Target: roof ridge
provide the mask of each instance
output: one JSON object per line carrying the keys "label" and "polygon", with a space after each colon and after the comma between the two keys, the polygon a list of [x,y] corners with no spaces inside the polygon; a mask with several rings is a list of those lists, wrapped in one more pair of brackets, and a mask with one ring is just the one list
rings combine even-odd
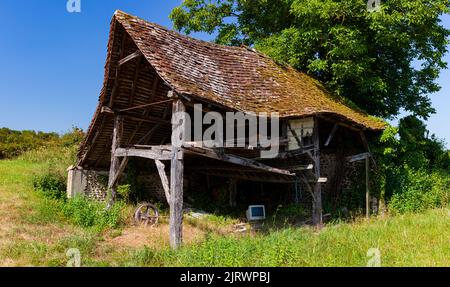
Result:
{"label": "roof ridge", "polygon": [[[215,43],[211,41],[208,41],[196,38],[182,33],[159,24],[158,23],[149,21],[138,16],[133,15],[128,13],[121,10],[116,10],[113,16],[117,16],[121,14],[123,15],[121,16],[133,18],[136,20],[141,21],[156,27],[164,30],[178,37],[182,37],[188,40],[190,40],[211,46],[221,48],[223,48],[241,50],[246,50],[251,52],[255,52],[259,54],[260,54],[258,51],[249,49],[248,48],[247,46],[232,46]],[[263,55],[266,57],[268,56]]]}

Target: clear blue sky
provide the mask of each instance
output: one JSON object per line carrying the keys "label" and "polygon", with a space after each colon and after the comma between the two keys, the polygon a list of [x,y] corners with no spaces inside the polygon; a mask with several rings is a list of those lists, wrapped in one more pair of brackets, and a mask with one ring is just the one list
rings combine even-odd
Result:
{"label": "clear blue sky", "polygon": [[[2,55],[0,73],[0,127],[7,127],[20,130],[26,129],[62,132],[69,130],[73,125],[86,129],[95,110],[103,79],[110,20],[115,10],[119,9],[171,28],[172,24],[168,16],[171,10],[182,2],[179,0],[82,0],[82,13],[68,13],[66,9],[67,0],[0,0],[0,18],[3,22],[0,26],[0,55]],[[437,112],[428,122],[429,130],[450,144],[450,70],[444,70],[439,80],[443,90],[431,97]],[[450,16],[443,17],[445,27],[450,28]],[[211,37],[204,34],[194,35],[208,41]],[[446,55],[446,60],[450,63],[450,56]]]}

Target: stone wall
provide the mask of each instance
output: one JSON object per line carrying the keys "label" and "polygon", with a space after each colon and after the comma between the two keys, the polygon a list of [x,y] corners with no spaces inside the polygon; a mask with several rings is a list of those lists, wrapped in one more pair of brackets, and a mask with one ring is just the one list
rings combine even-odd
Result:
{"label": "stone wall", "polygon": [[67,195],[68,198],[72,198],[78,195],[83,195],[90,199],[98,201],[104,201],[107,196],[107,172],[96,171],[90,170],[85,170],[79,167],[70,167],[68,170]]}

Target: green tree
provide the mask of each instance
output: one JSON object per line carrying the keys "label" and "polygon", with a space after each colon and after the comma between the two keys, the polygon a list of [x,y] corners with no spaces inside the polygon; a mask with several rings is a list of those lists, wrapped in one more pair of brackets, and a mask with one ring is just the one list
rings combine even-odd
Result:
{"label": "green tree", "polygon": [[252,46],[281,63],[287,63],[300,70],[305,71],[319,79],[334,93],[357,105],[371,114],[387,118],[397,116],[402,109],[425,119],[434,112],[428,96],[440,89],[436,82],[440,70],[446,67],[443,57],[447,50],[449,31],[441,25],[440,15],[449,12],[450,0],[382,0],[381,10],[370,13],[367,8],[367,0],[193,0],[184,0],[181,6],[174,9],[170,16],[176,28],[188,34],[192,32],[203,31],[217,34],[216,42],[223,44]]}

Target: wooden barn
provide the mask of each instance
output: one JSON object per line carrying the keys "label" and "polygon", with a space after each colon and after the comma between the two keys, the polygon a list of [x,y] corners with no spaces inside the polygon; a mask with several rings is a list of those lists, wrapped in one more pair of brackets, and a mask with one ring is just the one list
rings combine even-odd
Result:
{"label": "wooden barn", "polygon": [[[260,185],[269,184],[274,191],[300,181],[312,202],[312,220],[315,225],[322,225],[322,194],[339,192],[344,182],[346,169],[355,161],[365,160],[368,171],[370,153],[365,136],[381,131],[385,126],[383,122],[347,106],[329,94],[320,83],[309,76],[290,67],[279,65],[269,58],[247,47],[228,47],[194,39],[117,10],[112,19],[104,81],[96,111],[78,155],[78,164],[69,171],[69,194],[79,193],[80,185],[73,182],[89,182],[89,172],[103,173],[108,176],[108,188],[113,199],[130,158],[139,158],[147,162],[149,176],[157,176],[164,196],[170,206],[170,244],[176,249],[182,242],[183,203],[187,194],[206,187],[211,178],[223,181],[230,186],[230,205],[236,204],[236,182],[246,182]],[[173,139],[184,139],[186,120],[182,114],[195,115],[195,104],[202,104],[202,113],[215,112],[223,115],[228,112],[259,113],[279,113],[279,153],[273,158],[261,158],[262,147],[246,145],[239,147],[205,147],[201,141],[190,140],[175,146]],[[87,192],[87,183],[82,185],[82,192]]]}

